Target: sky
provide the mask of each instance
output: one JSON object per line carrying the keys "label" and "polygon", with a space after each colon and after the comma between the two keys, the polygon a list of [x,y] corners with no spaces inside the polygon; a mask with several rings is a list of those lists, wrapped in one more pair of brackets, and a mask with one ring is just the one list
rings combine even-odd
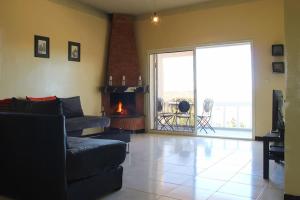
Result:
{"label": "sky", "polygon": [[[204,98],[213,98],[217,102],[226,102],[230,103],[235,102],[244,102],[251,103],[252,99],[252,79],[251,64],[251,44],[244,44],[221,46],[202,47],[196,49],[196,68],[197,92],[199,101],[203,101]],[[183,56],[171,57],[167,57],[163,59],[163,72],[164,82],[163,86],[165,92],[182,92],[193,91],[194,81],[193,58],[192,50],[191,55],[183,54]]]}

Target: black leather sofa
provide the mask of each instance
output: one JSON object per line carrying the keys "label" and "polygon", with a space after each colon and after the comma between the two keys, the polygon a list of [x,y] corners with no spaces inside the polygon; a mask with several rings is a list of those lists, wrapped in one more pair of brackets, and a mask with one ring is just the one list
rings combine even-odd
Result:
{"label": "black leather sofa", "polygon": [[123,168],[119,165],[125,160],[126,152],[126,144],[120,141],[73,137],[67,137],[66,124],[66,119],[59,108],[61,101],[56,101],[49,104],[45,103],[32,103],[28,108],[27,104],[26,112],[18,109],[19,113],[13,109],[9,112],[0,112],[0,196],[2,195],[16,199],[27,199],[64,200],[68,199],[73,200],[91,200],[99,198],[102,195],[122,188],[122,176]]}

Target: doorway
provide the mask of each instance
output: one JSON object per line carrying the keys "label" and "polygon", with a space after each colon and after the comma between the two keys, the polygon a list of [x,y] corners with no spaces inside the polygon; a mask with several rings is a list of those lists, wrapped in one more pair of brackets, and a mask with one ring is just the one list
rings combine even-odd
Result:
{"label": "doorway", "polygon": [[[150,57],[150,117],[150,128],[153,130],[167,132],[181,132],[204,136],[252,139],[252,81],[251,42],[245,43],[237,43],[222,45],[204,46],[192,48],[186,51],[174,51],[151,54]],[[211,103],[207,107],[207,102]]]}
{"label": "doorway", "polygon": [[151,55],[152,62],[153,86],[153,111],[153,120],[152,129],[160,131],[185,132],[194,133],[195,122],[194,117],[195,112],[194,105],[194,51],[181,51],[179,52],[163,53]]}

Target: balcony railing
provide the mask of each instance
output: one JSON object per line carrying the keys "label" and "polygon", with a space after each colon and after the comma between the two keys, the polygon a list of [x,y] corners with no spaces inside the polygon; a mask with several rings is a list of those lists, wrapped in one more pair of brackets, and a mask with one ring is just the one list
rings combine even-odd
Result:
{"label": "balcony railing", "polygon": [[[237,129],[252,130],[252,106],[250,102],[233,102],[229,103],[225,102],[215,102],[212,113],[212,117],[210,123],[214,128],[231,129]],[[170,123],[174,130],[180,129],[183,127],[187,126],[191,129],[188,130],[193,130],[194,124],[194,103],[191,106],[190,118],[188,124],[186,124],[186,121],[182,120],[171,120]],[[176,106],[171,103],[165,103],[165,111],[172,113],[175,110]],[[200,108],[199,114],[201,114],[203,108]]]}
{"label": "balcony railing", "polygon": [[215,102],[214,105],[212,114],[211,125],[216,128],[229,128],[248,129],[252,129],[252,106],[250,102],[233,102],[229,103],[219,102]]}

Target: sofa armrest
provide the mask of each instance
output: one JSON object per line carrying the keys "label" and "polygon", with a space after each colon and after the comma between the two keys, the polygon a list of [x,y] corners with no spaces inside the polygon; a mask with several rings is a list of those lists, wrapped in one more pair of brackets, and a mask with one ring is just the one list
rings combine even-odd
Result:
{"label": "sofa armrest", "polygon": [[86,116],[82,117],[78,117],[70,118],[66,118],[66,128],[67,132],[77,131],[82,130],[86,128],[101,128],[108,127],[110,124],[110,118],[102,116]]}
{"label": "sofa armrest", "polygon": [[1,163],[0,168],[0,193],[6,196],[13,197],[17,199],[56,199],[60,200],[67,199],[67,191],[65,167],[66,156],[64,118],[62,115],[57,116],[13,113],[0,113],[0,159]]}

